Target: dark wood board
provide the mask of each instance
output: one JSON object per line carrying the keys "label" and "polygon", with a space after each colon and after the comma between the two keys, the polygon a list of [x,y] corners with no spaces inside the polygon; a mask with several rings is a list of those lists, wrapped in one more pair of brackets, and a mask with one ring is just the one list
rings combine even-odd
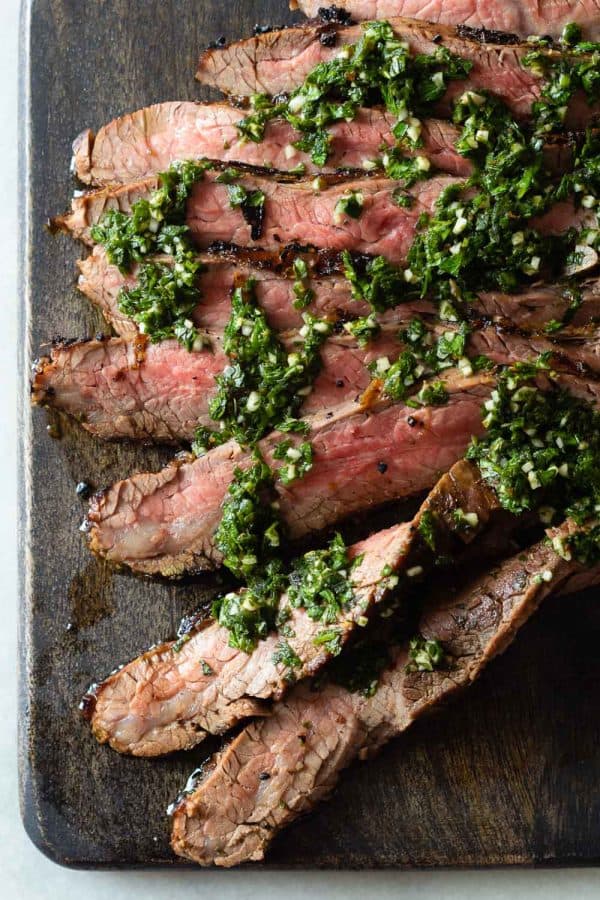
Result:
{"label": "dark wood board", "polygon": [[[96,127],[120,113],[158,100],[202,97],[192,78],[198,50],[222,34],[232,38],[250,33],[255,23],[292,21],[283,0],[229,0],[29,0],[22,14],[22,366],[23,376],[21,497],[22,592],[20,753],[22,806],[26,830],[41,850],[60,863],[86,867],[180,865],[168,849],[169,823],[164,811],[193,768],[217,746],[215,742],[162,762],[127,759],[95,743],[76,709],[87,683],[158,639],[173,634],[180,618],[206,597],[211,585],[167,585],[116,574],[88,554],[78,529],[84,510],[74,487],[81,480],[100,486],[142,467],[157,467],[169,452],[100,445],[77,428],[61,422],[61,441],[49,437],[45,413],[28,408],[27,367],[44,342],[57,335],[90,335],[102,325],[74,287],[74,265],[79,249],[64,237],[51,237],[43,228],[47,216],[65,209],[74,186],[68,175],[71,139],[86,126]],[[460,700],[388,747],[376,761],[347,771],[333,800],[277,840],[266,865],[273,867],[399,867],[599,863],[600,855],[600,595],[596,594],[548,602],[505,656]]]}

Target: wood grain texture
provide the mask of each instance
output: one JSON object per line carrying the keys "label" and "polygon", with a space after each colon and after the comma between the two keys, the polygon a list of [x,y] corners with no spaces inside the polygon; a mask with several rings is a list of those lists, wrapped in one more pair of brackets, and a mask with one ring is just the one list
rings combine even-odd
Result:
{"label": "wood grain texture", "polygon": [[[66,208],[73,187],[68,174],[71,140],[86,126],[97,127],[118,114],[158,100],[201,97],[192,77],[199,49],[222,34],[232,38],[250,33],[254,23],[290,21],[283,1],[145,0],[33,0],[24,8],[22,76],[22,339],[23,371],[21,712],[20,750],[23,817],[31,838],[51,858],[72,866],[182,865],[169,852],[166,808],[193,769],[217,746],[215,742],[162,762],[126,759],[95,743],[76,708],[87,683],[156,640],[173,634],[180,617],[211,595],[211,583],[168,585],[117,574],[89,556],[78,529],[84,510],[74,488],[82,479],[98,487],[141,468],[158,466],[169,452],[101,445],[76,427],[60,422],[62,440],[49,438],[45,413],[29,409],[26,394],[29,361],[50,337],[93,334],[102,324],[73,286],[78,249],[67,238],[50,236],[43,227],[47,216]],[[349,770],[333,800],[280,837],[269,857],[267,866],[318,867],[448,866],[600,862],[600,597],[596,594],[550,602],[524,630],[514,647],[457,703],[389,746],[375,762]]]}

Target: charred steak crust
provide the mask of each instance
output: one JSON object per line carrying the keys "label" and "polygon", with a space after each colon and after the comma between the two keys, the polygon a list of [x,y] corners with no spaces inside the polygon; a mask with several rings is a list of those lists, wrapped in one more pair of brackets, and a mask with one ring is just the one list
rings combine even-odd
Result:
{"label": "charred steak crust", "polygon": [[[424,3],[420,0],[340,0],[338,8],[344,14],[352,17],[356,20],[369,20],[400,16],[468,29],[466,37],[487,42],[502,43],[505,35],[513,42],[534,35],[543,35],[555,39],[560,38],[565,26],[574,21],[582,28],[584,39],[597,40],[600,36],[600,23],[597,0],[531,0],[488,0],[484,3],[471,0],[457,4],[454,0],[439,0],[435,3]],[[318,15],[322,0],[294,0],[289,4],[294,8],[298,8],[311,18]]]}

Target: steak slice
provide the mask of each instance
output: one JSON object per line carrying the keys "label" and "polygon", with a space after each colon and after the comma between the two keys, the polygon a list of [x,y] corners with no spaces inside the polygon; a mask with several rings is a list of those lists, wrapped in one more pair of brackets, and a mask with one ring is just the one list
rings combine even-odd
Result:
{"label": "steak slice", "polygon": [[[361,110],[352,122],[343,121],[333,126],[331,149],[326,168],[314,166],[309,155],[291,146],[302,137],[285,119],[268,122],[263,142],[258,143],[242,139],[236,125],[244,116],[244,112],[225,103],[211,105],[182,101],[157,104],[118,118],[101,128],[97,134],[87,129],[73,143],[73,168],[80,181],[92,185],[107,185],[138,180],[160,173],[177,160],[212,158],[231,163],[237,162],[287,172],[302,164],[308,174],[363,168],[364,164],[380,157],[382,145],[396,145],[392,130],[397,118],[378,108]],[[457,176],[468,177],[472,170],[471,163],[454,149],[460,130],[446,121],[426,120],[423,125],[421,154],[428,156],[436,168]]]}
{"label": "steak slice", "polygon": [[[421,0],[338,0],[335,5],[337,9],[347,12],[355,21],[370,20],[401,16],[449,26],[464,26],[477,32],[485,29],[484,40],[501,43],[503,35],[510,39],[517,35],[524,38],[534,35],[549,35],[558,40],[566,24],[575,22],[581,26],[585,38],[589,40],[600,40],[600,18],[597,0],[538,0],[487,0],[483,3],[472,0],[440,0],[434,3],[425,3]],[[291,0],[290,7],[299,9],[309,17],[316,17],[324,6],[322,0]]]}
{"label": "steak slice", "polygon": [[[204,84],[211,85],[232,96],[250,96],[256,92],[274,96],[291,91],[299,86],[319,63],[333,60],[344,45],[357,43],[363,31],[360,25],[345,26],[334,22],[304,24],[278,31],[269,32],[222,47],[208,49],[200,57],[196,78]],[[408,42],[413,53],[432,55],[440,45],[474,65],[466,79],[451,82],[436,111],[440,116],[448,115],[454,99],[466,90],[489,90],[501,98],[516,117],[525,118],[531,114],[532,104],[539,99],[542,79],[532,71],[523,67],[522,60],[532,46],[525,44],[507,45],[506,41],[498,43],[478,39],[477,34],[439,24],[434,25],[401,18],[390,18],[389,22],[399,39]],[[572,128],[585,127],[594,111],[584,100],[575,97],[567,116],[567,125]],[[557,51],[548,50],[549,55]]]}
{"label": "steak slice", "polygon": [[[100,438],[179,443],[192,441],[198,425],[215,426],[209,414],[209,405],[216,393],[215,377],[230,363],[222,348],[222,333],[208,332],[204,335],[211,345],[200,351],[190,352],[174,340],[151,344],[140,336],[133,340],[105,338],[53,345],[50,357],[43,357],[34,364],[32,384],[32,399],[34,403],[61,410],[78,419],[86,430]],[[303,415],[330,408],[364,391],[372,380],[367,365],[380,357],[396,358],[404,347],[397,339],[398,319],[395,326],[388,326],[364,349],[348,334],[333,335],[321,348],[322,366],[301,409]],[[291,352],[299,336],[293,333],[281,336]]]}
{"label": "steak slice", "polygon": [[[224,328],[231,313],[230,296],[235,277],[255,278],[257,299],[271,326],[279,331],[302,327],[301,313],[294,308],[293,277],[279,257],[268,257],[260,264],[239,254],[229,257],[205,255],[200,257],[206,264],[206,270],[200,274],[198,285],[203,298],[194,315],[195,325],[208,330]],[[571,327],[584,328],[593,324],[600,318],[600,283],[596,278],[579,283],[580,300],[573,306],[574,294],[567,284],[534,285],[514,294],[483,292],[472,301],[471,317],[530,331],[542,330],[550,321],[562,321],[568,316]],[[135,268],[131,275],[123,275],[117,267],[110,264],[102,247],[97,245],[87,258],[79,262],[79,288],[101,311],[118,334],[129,339],[138,335],[136,324],[119,310],[118,297],[121,289],[128,289],[136,285]],[[341,275],[319,276],[320,261],[317,257],[310,285],[315,295],[309,311],[320,317],[343,319],[369,315],[370,309],[367,302],[353,300],[349,282]],[[435,305],[418,299],[390,312],[395,315],[434,315]],[[388,321],[390,313],[380,314],[380,321]]]}
{"label": "steak slice", "polygon": [[[186,208],[186,222],[196,246],[202,250],[224,244],[279,253],[289,244],[309,246],[337,252],[347,250],[358,254],[381,255],[394,264],[404,264],[415,237],[422,214],[432,214],[437,200],[446,188],[461,181],[450,176],[439,175],[417,183],[407,192],[412,200],[409,206],[399,206],[395,200],[398,183],[383,177],[368,177],[340,182],[337,178],[317,190],[311,181],[284,182],[246,171],[238,181],[249,192],[260,190],[265,195],[264,215],[260,234],[255,233],[240,209],[231,207],[227,185],[217,182],[218,172],[210,171],[193,188]],[[148,179],[135,184],[95,191],[73,198],[71,213],[54,219],[54,226],[89,244],[91,240],[90,228],[99,222],[108,209],[117,209],[130,214],[133,204],[157,187],[157,179]],[[575,209],[571,200],[555,203],[544,215],[531,220],[531,225],[544,235],[560,235],[575,227],[596,227],[597,213],[582,207]],[[363,208],[358,219],[340,210],[338,204],[352,194],[360,195]]]}
{"label": "steak slice", "polygon": [[[444,406],[416,409],[378,399],[371,393],[310,417],[308,438],[313,446],[313,467],[303,478],[286,486],[277,479],[276,488],[280,514],[291,541],[324,529],[354,513],[431,488],[440,475],[461,458],[473,434],[482,433],[481,404],[489,396],[494,380],[484,375],[464,378],[450,372],[445,381],[450,401]],[[97,554],[140,573],[174,576],[215,567],[222,560],[212,538],[220,520],[222,506],[236,466],[248,466],[251,457],[231,441],[196,459],[175,461],[157,473],[140,473],[116,484],[96,496],[91,503],[88,522],[90,547]],[[268,463],[281,436],[275,432],[261,441],[260,450]]]}
{"label": "steak slice", "polygon": [[[413,201],[410,208],[398,206],[394,199],[397,183],[385,178],[373,177],[326,185],[322,190],[316,190],[311,181],[283,183],[263,176],[247,173],[238,181],[249,191],[261,190],[265,196],[264,217],[261,235],[252,239],[251,228],[240,209],[231,207],[227,185],[216,182],[217,172],[208,172],[203,180],[196,183],[187,204],[186,224],[199,249],[205,249],[216,243],[234,244],[240,247],[254,247],[277,252],[285,245],[295,243],[338,251],[347,250],[385,256],[392,262],[404,262],[414,238],[419,217],[424,213],[431,214],[441,191],[457,181],[449,176],[438,176],[417,184],[409,192]],[[55,220],[55,225],[71,233],[74,237],[90,243],[89,228],[100,220],[106,210],[114,207],[129,213],[133,203],[157,187],[157,179],[148,179],[136,184],[94,192],[74,198],[71,213]],[[362,213],[358,219],[336,213],[336,206],[350,191],[359,192],[363,198]]]}
{"label": "steak slice", "polygon": [[[213,426],[208,407],[216,392],[215,378],[230,362],[222,350],[222,332],[205,333],[210,346],[200,351],[189,352],[174,340],[152,345],[140,336],[133,340],[105,338],[53,345],[50,357],[43,357],[33,365],[32,398],[34,403],[63,411],[79,420],[85,429],[102,439],[124,439],[160,442],[192,442],[198,425]],[[397,337],[398,326],[407,324],[410,313],[402,306],[388,312],[380,334],[365,347],[361,347],[352,336],[343,332],[331,336],[321,348],[322,367],[299,413],[305,415],[328,409],[365,391],[372,379],[367,365],[384,356],[393,363],[405,347]],[[497,364],[526,360],[543,353],[553,353],[558,362],[583,375],[586,371],[600,374],[600,344],[597,333],[563,330],[554,343],[544,336],[520,334],[513,329],[488,327],[473,332],[469,338],[468,353],[472,356],[484,354]],[[281,335],[284,343],[293,351],[297,333]],[[431,328],[433,334],[447,333],[450,327],[438,325]]]}
{"label": "steak slice", "polygon": [[[294,277],[292,268],[281,257],[267,255],[254,259],[251,254],[231,253],[227,255],[200,254],[199,258],[205,263],[206,269],[199,275],[198,286],[202,298],[193,316],[195,326],[211,331],[225,328],[231,314],[231,292],[239,279],[254,278],[257,301],[265,313],[270,326],[278,331],[297,329],[303,326],[302,313],[294,307]],[[92,253],[78,263],[80,271],[78,287],[101,311],[107,320],[119,335],[130,338],[138,336],[137,325],[118,309],[119,291],[135,287],[137,269],[126,275],[109,262],[103,247],[95,246]],[[338,320],[367,316],[371,311],[367,303],[353,300],[349,283],[345,278],[319,275],[320,267],[329,270],[331,261],[325,253],[316,259],[313,267],[309,256],[307,261],[314,274],[309,283],[315,297],[308,310],[317,317]],[[381,322],[402,320],[418,314],[433,315],[435,311],[434,305],[417,299],[379,317]],[[554,318],[561,319],[561,314],[557,309]],[[559,308],[564,311],[566,307],[564,301]]]}
{"label": "steak slice", "polygon": [[[376,694],[368,698],[331,683],[319,692],[304,682],[273,708],[271,716],[251,723],[213,761],[199,781],[193,779],[172,809],[172,846],[175,852],[202,865],[232,866],[243,862],[260,860],[277,832],[330,794],[344,768],[357,758],[365,759],[423,715],[435,709],[478,677],[489,661],[510,646],[520,628],[548,595],[594,584],[600,580],[600,566],[586,570],[573,561],[565,561],[544,541],[504,562],[488,574],[474,578],[455,594],[444,588],[428,599],[417,630],[424,638],[441,641],[447,659],[440,669],[429,672],[407,670],[409,647],[406,643],[396,650],[394,661],[383,674]],[[568,524],[557,530],[563,535],[576,527]]]}
{"label": "steak slice", "polygon": [[86,430],[102,439],[130,439],[143,441],[176,442],[192,439],[197,425],[209,423],[208,402],[215,389],[214,378],[229,362],[219,346],[199,352],[189,352],[174,340],[151,345],[141,336],[133,340],[118,338],[99,338],[71,343],[58,343],[52,347],[51,355],[35,361],[32,383],[32,398],[34,403],[58,409],[78,419]]}
{"label": "steak slice", "polygon": [[[209,733],[223,733],[246,716],[263,714],[268,710],[256,700],[280,699],[290,686],[290,670],[275,656],[282,636],[273,632],[249,654],[229,647],[229,632],[215,622],[204,621],[186,631],[186,642],[170,642],[153,648],[90,689],[81,706],[89,716],[93,733],[101,743],[108,742],[116,751],[141,756],[155,756],[196,745]],[[482,480],[477,465],[461,460],[439,481],[411,523],[398,525],[376,534],[349,549],[350,558],[363,557],[350,576],[355,587],[354,600],[335,623],[342,644],[371,617],[377,617],[384,607],[401,605],[414,581],[414,572],[431,570],[441,552],[460,557],[460,551],[501,514],[495,493]],[[317,672],[332,655],[322,644],[314,644],[323,624],[310,618],[305,609],[293,609],[286,623],[290,635],[287,642],[300,662],[292,672],[294,682]],[[476,516],[477,525],[467,532],[457,532],[452,512],[459,508]],[[435,552],[426,544],[419,527],[425,513],[436,520]],[[280,610],[289,608],[285,593],[280,600]],[[398,584],[388,581],[392,574],[401,579]]]}

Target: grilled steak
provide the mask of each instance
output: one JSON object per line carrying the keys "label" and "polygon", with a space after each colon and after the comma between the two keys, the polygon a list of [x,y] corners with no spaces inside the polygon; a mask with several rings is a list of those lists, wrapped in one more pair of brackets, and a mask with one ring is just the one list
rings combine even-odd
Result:
{"label": "grilled steak", "polygon": [[[549,35],[555,38],[560,37],[565,25],[575,22],[581,26],[586,40],[596,40],[600,39],[600,16],[597,0],[517,0],[488,0],[484,4],[473,0],[439,0],[433,3],[425,3],[421,0],[340,0],[335,4],[338,9],[346,11],[353,20],[370,20],[400,16],[451,26],[465,26],[479,34],[482,29],[489,34],[481,34],[484,40],[501,42],[504,36],[510,40],[516,35],[525,38],[531,35]],[[291,7],[299,9],[310,17],[316,17],[324,5],[322,0],[292,0]]]}
{"label": "grilled steak", "polygon": [[[439,176],[417,184],[410,191],[413,201],[410,208],[398,206],[394,199],[397,183],[384,178],[365,178],[327,186],[318,192],[311,182],[281,183],[261,176],[245,175],[241,182],[248,191],[261,190],[266,198],[262,231],[259,237],[251,238],[251,227],[245,220],[241,210],[230,206],[227,185],[216,183],[214,172],[210,173],[195,185],[187,205],[186,223],[197,246],[202,250],[217,242],[246,247],[257,247],[276,252],[289,243],[307,244],[336,251],[347,250],[385,256],[393,262],[404,262],[413,240],[419,216],[423,213],[431,213],[442,190],[456,180],[448,176]],[[132,203],[156,187],[156,179],[149,180],[112,190],[97,191],[74,199],[71,214],[56,220],[56,225],[89,244],[89,228],[99,220],[107,209],[116,207],[130,213]],[[363,198],[362,212],[359,219],[336,212],[336,206],[350,191],[359,192]]]}
{"label": "grilled steak", "polygon": [[208,402],[215,389],[214,376],[222,371],[228,360],[218,347],[197,352],[189,352],[174,340],[152,345],[140,337],[130,341],[120,338],[108,338],[54,345],[50,355],[35,362],[32,386],[32,396],[35,403],[59,409],[77,418],[88,431],[101,438],[167,442],[193,439],[195,429],[200,423],[209,424]]}
{"label": "grilled steak", "polygon": [[[259,261],[240,253],[229,256],[218,255],[199,255],[207,267],[199,276],[198,286],[202,299],[193,315],[196,326],[212,331],[225,328],[231,314],[231,293],[236,279],[255,278],[257,301],[266,314],[270,326],[279,332],[299,328],[303,325],[302,313],[294,308],[293,275],[281,257],[266,255]],[[107,320],[119,335],[131,338],[137,335],[137,325],[119,310],[118,301],[119,291],[136,285],[135,268],[131,276],[123,275],[116,266],[110,264],[103,248],[97,245],[91,254],[79,263],[80,274],[78,287],[102,312]],[[310,286],[316,296],[308,309],[312,314],[329,319],[342,320],[369,315],[369,304],[353,300],[349,282],[343,277],[324,277],[318,274],[321,260],[317,258]],[[434,315],[435,309],[432,304],[418,300],[411,303],[403,303],[401,309],[380,317],[380,321],[397,321],[417,314]],[[330,261],[328,257],[322,260],[328,270]],[[556,308],[566,309],[566,300]],[[555,308],[554,318],[562,318]]]}
{"label": "grilled steak", "polygon": [[[289,92],[300,85],[317,64],[334,59],[343,45],[357,43],[362,32],[361,26],[344,26],[333,22],[309,24],[263,34],[222,47],[209,49],[201,55],[196,76],[199,81],[218,88],[226,94],[248,96],[258,92],[273,95]],[[465,80],[452,82],[437,109],[438,115],[447,115],[455,98],[467,89],[491,91],[500,97],[517,117],[526,118],[531,112],[532,104],[539,98],[541,78],[523,67],[521,61],[531,47],[525,44],[512,46],[500,43],[483,42],[462,30],[442,25],[430,25],[400,18],[390,18],[390,23],[400,39],[407,41],[415,54],[433,54],[440,43],[455,54],[474,63],[471,72]],[[583,127],[589,121],[591,110],[583,100],[575,99],[567,116],[569,128]]]}
{"label": "grilled steak", "polygon": [[[293,283],[278,257],[267,258],[268,269],[249,260],[205,255],[207,269],[200,275],[199,286],[203,299],[194,316],[195,325],[211,330],[225,327],[231,312],[230,297],[235,275],[255,278],[257,298],[272,327],[279,331],[302,327],[301,313],[293,307]],[[581,302],[573,307],[573,294],[567,287],[559,284],[532,286],[519,293],[509,295],[496,292],[482,292],[472,303],[470,312],[473,317],[500,324],[504,323],[525,331],[541,330],[549,321],[562,321],[568,313],[571,327],[587,327],[600,318],[600,283],[594,279],[580,284]],[[104,249],[97,245],[91,254],[79,263],[80,273],[79,288],[101,311],[118,334],[129,338],[137,336],[137,326],[118,309],[119,290],[135,285],[135,272],[127,277],[108,262]],[[349,282],[341,276],[322,277],[317,274],[310,281],[315,297],[309,311],[320,317],[343,319],[368,315],[370,311],[368,304],[352,299]],[[405,316],[434,314],[434,305],[423,301],[401,305]],[[382,322],[388,321],[389,313],[379,316]],[[318,274],[320,261],[317,257],[315,270]]]}
{"label": "grilled steak", "polygon": [[[216,392],[215,378],[230,362],[221,349],[222,332],[210,332],[205,335],[211,346],[198,352],[189,352],[173,340],[151,345],[142,337],[131,340],[108,338],[54,345],[50,356],[36,361],[32,383],[32,402],[61,410],[78,419],[86,430],[104,439],[128,439],[161,442],[192,442],[197,425],[212,426],[208,405]],[[384,315],[386,323],[377,337],[363,348],[348,333],[334,334],[321,348],[322,367],[300,412],[304,415],[329,409],[367,389],[371,380],[368,364],[385,355],[392,363],[404,348],[397,336],[398,327],[409,319],[412,311],[400,306]],[[506,327],[502,329],[491,327],[474,331],[469,340],[469,353],[474,356],[484,354],[497,364],[521,361],[549,352],[576,371],[600,374],[600,344],[596,333],[565,329],[559,333],[560,341],[553,343],[543,336],[521,334]],[[292,350],[298,338],[296,332],[282,335],[283,342]],[[448,326],[434,326],[433,333],[448,332]]]}
{"label": "grilled steak", "polygon": [[[289,244],[309,245],[337,252],[347,250],[360,254],[383,255],[394,264],[405,262],[416,233],[418,222],[423,213],[431,214],[442,191],[458,181],[450,176],[436,176],[416,184],[409,192],[412,201],[409,207],[399,206],[394,200],[397,182],[382,177],[370,177],[326,185],[317,191],[311,181],[279,182],[247,171],[239,181],[248,191],[261,190],[266,197],[261,235],[255,233],[239,208],[231,208],[227,186],[216,181],[216,172],[209,172],[204,179],[196,183],[187,204],[186,220],[191,236],[201,250],[222,243],[277,252]],[[131,211],[132,204],[158,186],[154,178],[136,184],[96,191],[73,199],[71,214],[54,219],[55,226],[86,242],[91,242],[89,230],[109,208],[117,208],[127,213]],[[573,227],[597,224],[595,210],[575,209],[570,201],[555,203],[543,216],[531,220],[531,224],[543,234],[561,234]],[[361,196],[362,210],[358,219],[340,209],[340,203],[353,194]]]}
{"label": "grilled steak", "polygon": [[[281,637],[275,632],[259,643],[251,655],[228,647],[229,633],[216,623],[202,622],[186,634],[187,643],[173,642],[154,647],[92,688],[81,705],[90,714],[92,730],[100,742],[107,742],[117,751],[142,756],[153,756],[193,746],[202,740],[206,733],[222,733],[248,715],[258,715],[266,711],[257,700],[279,699],[290,687],[289,669],[275,657]],[[397,526],[374,535],[350,549],[350,557],[364,556],[351,576],[355,589],[353,602],[336,624],[343,644],[356,629],[358,617],[363,628],[369,616],[376,616],[390,596],[390,585],[384,569],[402,579],[393,589],[394,607],[401,603],[412,580],[408,573],[430,570],[439,553],[456,554],[500,514],[495,493],[482,481],[477,466],[462,460],[438,482],[412,523]],[[326,663],[331,653],[313,642],[323,625],[311,619],[304,609],[294,609],[287,623],[290,636],[286,641],[301,663],[293,669],[294,681],[313,674]],[[435,554],[423,539],[419,526],[425,512],[436,520]],[[457,508],[477,516],[477,526],[467,532],[457,532],[452,513]],[[285,609],[288,602],[284,594],[279,607]]]}
{"label": "grilled steak", "polygon": [[[277,832],[332,792],[342,770],[357,758],[363,759],[376,752],[385,742],[405,731],[411,723],[474,681],[490,660],[505,649],[548,594],[599,582],[600,567],[584,571],[577,563],[564,561],[543,540],[525,555],[521,553],[498,566],[490,573],[473,579],[455,595],[446,586],[427,601],[418,629],[423,637],[440,641],[447,657],[441,668],[431,672],[407,670],[409,646],[398,647],[393,664],[383,673],[377,693],[368,699],[331,683],[319,692],[302,683],[274,707],[271,716],[251,723],[213,761],[199,781],[193,782],[173,807],[172,845],[175,852],[203,865],[229,866],[260,859]],[[538,576],[543,572],[552,574],[548,582]],[[575,526],[562,527],[563,534]]]}
{"label": "grilled steak", "polygon": [[[106,338],[54,345],[49,356],[35,362],[32,384],[32,402],[61,410],[78,419],[86,429],[100,438],[166,442],[192,442],[197,425],[215,425],[209,414],[209,404],[216,392],[215,378],[230,362],[222,350],[222,333],[209,332],[206,336],[211,345],[201,351],[189,352],[174,340],[151,345],[139,336],[133,340]],[[382,355],[394,360],[404,347],[396,338],[398,322],[395,327],[389,326],[366,348],[360,347],[354,338],[347,334],[333,335],[321,348],[322,367],[301,410],[303,415],[332,407],[363,392],[372,380],[367,365]],[[291,350],[298,339],[296,333],[281,336]]]}
{"label": "grilled steak", "polygon": [[[226,104],[203,105],[190,102],[170,102],[151,106],[114,120],[105,126],[95,135],[89,130],[82,133],[74,143],[73,169],[85,184],[106,185],[143,179],[165,170],[176,160],[210,158],[288,171],[303,163],[307,173],[345,169],[362,169],[363,165],[379,157],[382,145],[395,145],[395,139],[391,130],[396,121],[395,116],[378,109],[362,109],[354,121],[337,123],[332,129],[331,151],[326,168],[320,170],[312,162],[309,154],[295,149],[292,144],[301,137],[285,120],[274,120],[267,125],[264,141],[258,143],[241,139],[236,125],[244,116],[243,112]],[[429,120],[423,123],[423,147],[418,151],[429,157],[436,168],[454,175],[467,176],[471,173],[471,163],[454,149],[460,131],[448,122]]]}
{"label": "grilled steak", "polygon": [[[348,402],[309,418],[309,437],[314,449],[313,468],[301,479],[286,486],[276,481],[280,516],[292,541],[321,530],[356,512],[433,487],[438,477],[461,457],[472,435],[481,433],[481,403],[488,397],[494,380],[483,376],[463,378],[450,373],[445,381],[450,400],[446,406],[415,410],[402,403],[392,404],[372,397]],[[221,558],[212,538],[221,518],[221,507],[236,467],[248,465],[249,457],[233,441],[214,449],[202,457],[185,462],[176,461],[157,473],[141,473],[114,485],[93,499],[89,514],[90,548],[115,563],[124,563],[136,572],[174,576],[218,566]],[[261,441],[260,450],[268,463],[281,436],[273,434]]]}

